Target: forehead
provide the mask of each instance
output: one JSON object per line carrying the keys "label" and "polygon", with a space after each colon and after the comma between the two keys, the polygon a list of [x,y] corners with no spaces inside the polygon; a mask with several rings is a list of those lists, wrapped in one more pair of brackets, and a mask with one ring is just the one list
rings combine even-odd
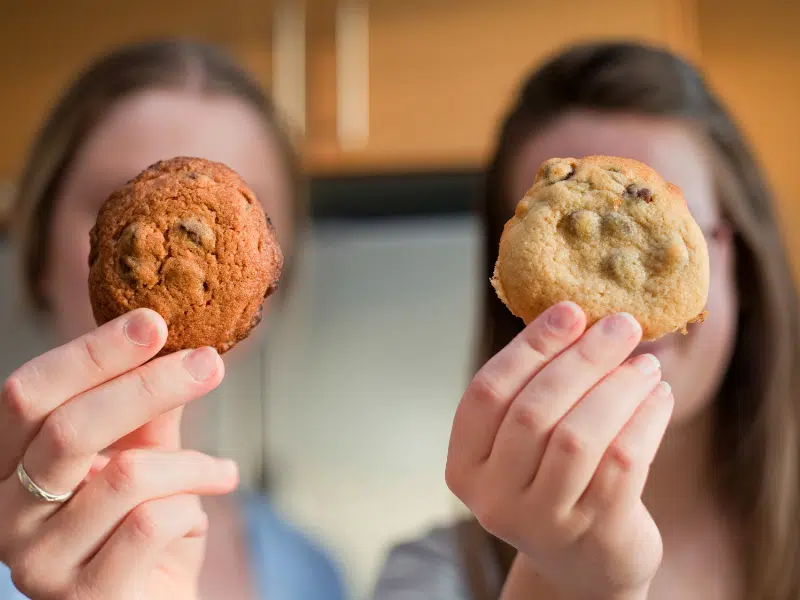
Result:
{"label": "forehead", "polygon": [[224,163],[238,172],[254,191],[277,225],[286,219],[281,214],[288,212],[284,204],[292,201],[280,146],[260,114],[246,102],[229,95],[205,95],[179,90],[146,90],[122,99],[114,104],[92,131],[77,155],[69,176],[76,188],[90,189],[93,194],[106,195],[135,176],[146,167],[160,160],[180,156],[194,156]]}
{"label": "forehead", "polygon": [[713,182],[708,159],[701,144],[688,126],[680,122],[661,118],[576,112],[562,117],[525,142],[511,164],[509,184],[510,202],[516,203],[533,183],[537,171],[542,162],[552,157],[567,157],[578,158],[591,155],[607,155],[636,159],[649,165],[669,181],[680,187],[695,218],[701,226],[713,226],[718,218],[719,209],[714,197]]}

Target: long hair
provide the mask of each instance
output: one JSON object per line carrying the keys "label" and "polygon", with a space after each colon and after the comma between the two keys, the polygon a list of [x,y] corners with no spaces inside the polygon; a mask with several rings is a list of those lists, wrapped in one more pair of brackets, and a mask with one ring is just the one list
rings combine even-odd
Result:
{"label": "long hair", "polygon": [[[525,141],[570,109],[682,119],[705,138],[711,150],[716,197],[734,230],[737,289],[740,301],[735,348],[714,404],[713,451],[720,490],[744,527],[747,574],[747,597],[756,600],[800,600],[800,537],[796,534],[800,519],[798,456],[798,384],[800,380],[800,334],[796,291],[773,211],[773,199],[761,171],[733,121],[693,66],[664,50],[632,43],[599,43],[572,47],[550,59],[525,80],[500,128],[495,150],[486,174],[485,191],[478,208],[484,228],[482,255],[483,276],[487,282],[492,274],[503,227],[515,202],[508,190],[510,164]],[[485,291],[480,356],[481,363],[504,347],[522,329],[522,323],[508,312],[487,283]],[[495,552],[507,573],[514,551],[492,537],[485,540]]]}

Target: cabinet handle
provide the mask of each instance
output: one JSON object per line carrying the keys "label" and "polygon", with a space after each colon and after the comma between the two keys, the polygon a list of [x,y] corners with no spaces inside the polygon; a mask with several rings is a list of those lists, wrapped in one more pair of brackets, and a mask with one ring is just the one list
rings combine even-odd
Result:
{"label": "cabinet handle", "polygon": [[337,97],[337,136],[340,149],[355,150],[363,148],[367,145],[369,134],[369,13],[367,0],[339,0],[336,9],[336,75]]}
{"label": "cabinet handle", "polygon": [[304,136],[306,132],[306,8],[304,0],[280,0],[275,4],[273,24],[273,74],[272,95],[277,108],[299,135]]}

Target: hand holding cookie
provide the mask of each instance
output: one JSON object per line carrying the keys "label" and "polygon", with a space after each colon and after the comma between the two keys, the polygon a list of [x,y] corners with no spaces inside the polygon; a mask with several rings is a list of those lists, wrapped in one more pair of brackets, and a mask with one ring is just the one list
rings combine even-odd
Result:
{"label": "hand holding cookie", "polygon": [[177,158],[154,165],[107,198],[91,234],[89,287],[93,310],[99,328],[22,366],[4,383],[0,399],[0,525],[0,560],[9,565],[15,585],[31,598],[139,599],[194,600],[204,553],[207,521],[198,496],[226,494],[237,486],[236,465],[180,448],[180,421],[182,406],[218,386],[225,371],[220,355],[248,336],[261,319],[262,302],[277,286],[284,258],[259,202],[238,175],[223,165],[200,159]]}
{"label": "hand holding cookie", "polygon": [[204,553],[207,521],[198,496],[228,494],[238,483],[235,466],[204,454],[180,449],[180,411],[186,404],[217,386],[224,375],[224,365],[213,348],[181,351],[154,359],[167,339],[167,325],[156,312],[141,308],[109,322],[82,337],[39,356],[15,371],[3,385],[0,398],[0,560],[9,566],[15,586],[29,598],[194,600]]}
{"label": "hand holding cookie", "polygon": [[477,373],[466,391],[456,413],[449,448],[446,476],[449,487],[467,506],[485,529],[518,549],[554,591],[543,597],[573,600],[634,598],[647,587],[660,563],[662,547],[659,531],[640,499],[651,462],[669,422],[673,401],[669,386],[660,381],[660,367],[654,356],[645,354],[625,360],[641,339],[642,329],[630,314],[608,315],[587,330],[585,313],[574,303],[563,302],[545,311]]}
{"label": "hand holding cookie", "polygon": [[485,529],[521,551],[508,581],[504,599],[531,597],[533,586],[542,597],[576,600],[630,600],[644,598],[662,557],[661,535],[641,499],[647,475],[670,419],[673,400],[669,384],[662,382],[659,361],[649,353],[628,358],[642,339],[652,340],[672,332],[686,333],[687,324],[703,320],[709,285],[708,251],[703,236],[679,190],[648,167],[634,160],[594,156],[581,159],[552,159],[542,164],[535,182],[504,228],[492,283],[501,301],[528,326],[477,373],[462,399],[454,421],[447,464],[447,484],[471,510]]}

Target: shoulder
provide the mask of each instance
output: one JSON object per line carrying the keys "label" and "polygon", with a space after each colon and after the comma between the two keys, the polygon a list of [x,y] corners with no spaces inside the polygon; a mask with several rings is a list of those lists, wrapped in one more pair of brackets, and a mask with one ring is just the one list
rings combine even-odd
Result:
{"label": "shoulder", "polygon": [[290,598],[298,600],[342,600],[346,596],[341,575],[337,566],[326,550],[320,545],[311,541],[304,533],[281,518],[261,496],[243,495],[253,560],[260,587],[268,597]]}
{"label": "shoulder", "polygon": [[[463,532],[467,524],[460,523],[449,526],[433,528],[423,537],[398,544],[390,550],[375,589],[373,600],[470,600],[472,596],[466,564]],[[494,577],[491,557],[488,553],[480,557],[481,565],[489,579]]]}

